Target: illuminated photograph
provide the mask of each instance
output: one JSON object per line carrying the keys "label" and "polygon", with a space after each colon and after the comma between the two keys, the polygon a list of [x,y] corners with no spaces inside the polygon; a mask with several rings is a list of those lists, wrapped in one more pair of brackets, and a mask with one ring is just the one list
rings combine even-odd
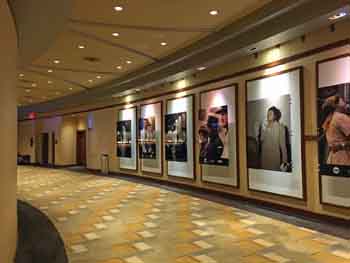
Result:
{"label": "illuminated photograph", "polygon": [[319,155],[320,169],[322,174],[333,175],[337,175],[344,174],[350,164],[350,108],[349,104],[350,100],[350,84],[342,84],[329,87],[320,88],[318,92],[318,113],[319,143]]}
{"label": "illuminated photograph", "polygon": [[165,116],[165,121],[166,143],[166,160],[170,161],[183,162],[187,162],[187,146],[186,129],[187,131],[186,124],[186,112],[181,113],[169,114]]}
{"label": "illuminated photograph", "polygon": [[155,121],[155,117],[149,117],[147,118],[141,118],[139,122],[139,155],[141,159],[156,159],[156,140]]}
{"label": "illuminated photograph", "polygon": [[131,150],[131,120],[125,120],[123,121],[118,121],[117,124],[117,156],[119,157],[130,158],[132,157]]}
{"label": "illuminated photograph", "polygon": [[200,110],[199,115],[200,126],[198,132],[200,147],[200,151],[199,160],[201,164],[229,166],[229,161],[228,128],[228,116],[227,105],[223,106]]}
{"label": "illuminated photograph", "polygon": [[248,136],[248,168],[276,171],[288,172],[292,172],[291,143],[291,118],[290,95],[283,95],[271,101],[270,99],[261,99],[248,102],[247,108]]}

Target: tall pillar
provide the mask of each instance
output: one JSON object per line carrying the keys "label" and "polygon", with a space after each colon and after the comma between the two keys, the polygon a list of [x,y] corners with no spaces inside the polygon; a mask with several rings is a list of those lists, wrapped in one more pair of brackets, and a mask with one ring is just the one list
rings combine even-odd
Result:
{"label": "tall pillar", "polygon": [[16,250],[17,232],[17,211],[16,198],[17,176],[16,155],[17,157],[17,102],[16,81],[17,75],[16,71],[17,65],[17,56],[18,52],[17,37],[14,20],[9,8],[7,0],[0,0],[0,34],[1,38],[0,45],[0,263],[13,263]]}

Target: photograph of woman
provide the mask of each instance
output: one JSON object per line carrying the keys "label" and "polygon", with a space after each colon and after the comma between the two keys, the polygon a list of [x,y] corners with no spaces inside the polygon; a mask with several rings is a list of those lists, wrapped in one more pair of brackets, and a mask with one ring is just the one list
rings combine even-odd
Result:
{"label": "photograph of woman", "polygon": [[248,102],[248,138],[248,168],[291,173],[292,169],[291,128],[291,100],[290,95],[283,95],[272,99],[261,99]]}
{"label": "photograph of woman", "polygon": [[334,95],[325,99],[322,105],[322,112],[323,117],[321,122],[321,136],[323,136],[324,143],[323,147],[325,152],[327,152],[327,157],[323,158],[327,165],[331,165],[350,166],[350,127],[349,106],[345,101],[344,98],[338,95]]}
{"label": "photograph of woman", "polygon": [[288,158],[288,141],[289,135],[288,129],[285,125],[279,122],[282,116],[281,111],[277,107],[273,106],[268,109],[267,114],[267,119],[260,125],[259,129],[258,138],[257,138],[259,147],[260,159],[260,168],[266,170],[282,171],[286,172],[290,170],[290,166]]}

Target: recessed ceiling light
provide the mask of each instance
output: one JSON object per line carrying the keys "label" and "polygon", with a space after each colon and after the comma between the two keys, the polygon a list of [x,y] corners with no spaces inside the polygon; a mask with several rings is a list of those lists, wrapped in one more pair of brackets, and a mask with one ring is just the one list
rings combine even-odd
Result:
{"label": "recessed ceiling light", "polygon": [[56,59],[52,62],[55,64],[59,64],[60,62],[60,60]]}
{"label": "recessed ceiling light", "polygon": [[26,89],[25,92],[30,93],[32,91],[30,89]]}
{"label": "recessed ceiling light", "polygon": [[115,5],[114,10],[118,12],[123,11],[124,8],[121,6],[116,6]]}
{"label": "recessed ceiling light", "polygon": [[53,83],[50,79],[48,82],[48,84],[52,84]]}
{"label": "recessed ceiling light", "polygon": [[339,19],[348,15],[347,14],[346,12],[341,12],[339,13],[338,13],[330,17],[329,16],[329,20],[331,20],[331,21]]}
{"label": "recessed ceiling light", "polygon": [[197,68],[198,71],[202,71],[206,69],[206,67],[202,66]]}
{"label": "recessed ceiling light", "polygon": [[161,46],[167,46],[167,42],[161,42],[161,44],[160,42]]}
{"label": "recessed ceiling light", "polygon": [[78,48],[81,49],[85,49],[86,46],[82,45],[78,45]]}
{"label": "recessed ceiling light", "polygon": [[22,72],[20,75],[19,73],[19,77],[22,77],[20,78],[24,77],[24,75]]}
{"label": "recessed ceiling light", "polygon": [[116,32],[115,32],[111,34],[113,35],[111,36],[118,37],[120,34]]}
{"label": "recessed ceiling light", "polygon": [[126,61],[127,64],[131,64],[133,62],[129,60]]}
{"label": "recessed ceiling light", "polygon": [[210,15],[215,16],[219,14],[219,11],[217,10],[211,10],[209,13]]}
{"label": "recessed ceiling light", "polygon": [[120,70],[122,69],[122,66],[117,66],[116,68]]}
{"label": "recessed ceiling light", "polygon": [[103,77],[99,75],[95,77],[98,79],[101,79]]}
{"label": "recessed ceiling light", "polygon": [[94,81],[91,79],[89,79],[88,82],[91,83]]}
{"label": "recessed ceiling light", "polygon": [[52,73],[53,71],[54,70],[50,69],[49,68],[48,73]]}
{"label": "recessed ceiling light", "polygon": [[71,88],[70,86],[69,90],[73,90],[72,86]]}
{"label": "recessed ceiling light", "polygon": [[37,84],[36,83],[32,83],[31,86],[33,87],[37,87]]}

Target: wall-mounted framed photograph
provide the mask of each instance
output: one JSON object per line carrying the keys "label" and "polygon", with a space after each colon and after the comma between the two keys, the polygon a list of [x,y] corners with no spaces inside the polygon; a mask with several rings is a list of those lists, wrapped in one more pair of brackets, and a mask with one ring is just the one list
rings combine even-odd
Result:
{"label": "wall-mounted framed photograph", "polygon": [[304,149],[303,126],[303,92],[302,85],[303,81],[302,68],[296,68],[289,70],[247,81],[246,86],[246,92],[247,99],[246,108],[247,156],[247,166],[249,185],[249,189],[253,191],[258,191],[301,199],[306,199],[304,171]]}
{"label": "wall-mounted framed photograph", "polygon": [[146,104],[142,104],[140,107],[139,132],[138,137],[139,144],[138,145],[140,162],[141,164],[141,171],[161,175],[162,173],[162,111],[162,102],[156,102],[154,103]]}
{"label": "wall-mounted framed photograph", "polygon": [[318,147],[320,186],[320,195],[321,203],[341,207],[350,207],[350,111],[350,54],[344,55],[317,62],[317,99]]}
{"label": "wall-mounted framed photograph", "polygon": [[193,180],[195,177],[194,152],[194,98],[193,94],[179,98],[176,98],[167,100],[166,113],[164,117],[165,123],[165,157],[167,164],[168,176],[179,177]]}
{"label": "wall-mounted framed photograph", "polygon": [[201,178],[203,182],[213,183],[223,185],[238,187],[238,161],[237,144],[238,140],[237,103],[237,94],[238,86],[234,84],[223,86],[200,92],[200,108],[198,118],[197,136],[199,145],[199,162],[201,165]]}
{"label": "wall-mounted framed photograph", "polygon": [[137,107],[131,107],[133,108],[121,109],[118,112],[118,120],[116,124],[117,154],[119,158],[120,165],[120,169],[137,170],[137,163],[136,140],[136,123]]}

